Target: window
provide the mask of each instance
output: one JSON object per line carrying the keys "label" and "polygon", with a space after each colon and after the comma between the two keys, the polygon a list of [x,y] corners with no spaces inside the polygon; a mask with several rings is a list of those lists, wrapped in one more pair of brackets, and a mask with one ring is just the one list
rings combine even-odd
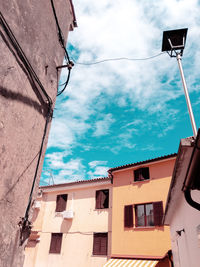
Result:
{"label": "window", "polygon": [[96,191],[96,209],[101,209],[108,208],[109,206],[109,190],[107,189],[103,190],[100,190]]}
{"label": "window", "polygon": [[52,233],[51,237],[51,241],[49,253],[54,253],[59,254],[61,250],[62,239],[62,235],[64,234],[61,233]]}
{"label": "window", "polygon": [[57,195],[56,206],[56,212],[61,212],[65,210],[66,208],[67,198],[67,194],[63,194],[61,195]]}
{"label": "window", "polygon": [[94,233],[93,240],[93,255],[107,255],[107,244],[108,234],[106,233]]}
{"label": "window", "polygon": [[140,168],[136,170],[134,170],[134,181],[139,181],[148,180],[150,178],[149,175],[149,168],[147,167],[143,168]]}
{"label": "window", "polygon": [[135,211],[136,223],[136,227],[140,227],[145,226],[143,227],[152,226],[158,226],[162,225],[163,213],[163,206],[162,202],[155,202],[153,203],[143,204],[135,205]]}
{"label": "window", "polygon": [[133,227],[133,205],[126,205],[128,206],[124,206],[124,227]]}

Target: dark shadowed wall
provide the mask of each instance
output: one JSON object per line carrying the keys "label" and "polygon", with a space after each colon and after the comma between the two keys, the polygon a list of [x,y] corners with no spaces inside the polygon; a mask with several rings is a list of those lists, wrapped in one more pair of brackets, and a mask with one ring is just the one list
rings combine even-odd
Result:
{"label": "dark shadowed wall", "polygon": [[[5,30],[1,22],[0,29],[0,136],[0,247],[0,267],[23,266],[23,255],[25,242],[21,247],[19,244],[19,225],[20,217],[24,217],[35,172],[46,121],[47,113],[46,97],[40,92],[40,87],[27,70],[25,64],[20,60],[19,55],[11,43]],[[56,67],[62,64],[64,56],[64,51],[59,44],[56,25],[50,0],[12,0],[4,1],[2,0],[0,4],[0,10],[2,14],[13,33],[44,88],[54,103],[57,91],[57,74]],[[54,0],[58,19],[66,42],[69,29],[73,31],[75,18],[70,0]],[[35,189],[37,189],[41,172],[48,136],[49,128],[51,123],[49,121],[43,150],[38,172]]]}

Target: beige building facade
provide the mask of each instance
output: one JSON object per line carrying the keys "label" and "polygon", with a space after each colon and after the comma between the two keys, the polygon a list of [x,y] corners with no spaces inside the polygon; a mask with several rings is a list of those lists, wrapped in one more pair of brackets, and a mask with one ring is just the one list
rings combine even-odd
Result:
{"label": "beige building facade", "polygon": [[101,178],[92,180],[76,182],[67,184],[48,186],[40,188],[41,192],[35,203],[34,220],[32,232],[25,250],[25,260],[24,267],[59,267],[63,266],[80,267],[90,267],[103,266],[108,259],[111,251],[111,229],[112,191],[111,178]]}

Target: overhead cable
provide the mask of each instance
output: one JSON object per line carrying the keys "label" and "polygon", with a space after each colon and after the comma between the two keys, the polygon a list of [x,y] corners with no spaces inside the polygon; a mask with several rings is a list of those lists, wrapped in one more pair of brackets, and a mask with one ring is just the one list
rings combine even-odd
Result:
{"label": "overhead cable", "polygon": [[152,59],[162,55],[162,54],[166,54],[163,52],[160,53],[149,57],[141,58],[126,58],[128,57],[112,58],[104,59],[94,62],[79,62],[73,59],[73,62],[78,65],[93,65],[102,63],[112,61],[119,61],[123,60],[136,61],[143,61]]}
{"label": "overhead cable", "polygon": [[23,68],[27,71],[31,78],[31,81],[35,81],[38,84],[39,88],[37,86],[36,88],[38,92],[41,96],[41,92],[46,99],[45,100],[43,99],[44,103],[48,105],[48,109],[46,117],[45,125],[41,143],[38,158],[36,167],[30,193],[29,198],[24,217],[22,217],[19,223],[20,229],[20,245],[24,244],[23,243],[27,238],[30,234],[31,228],[31,223],[29,220],[29,215],[34,189],[39,168],[44,145],[44,142],[46,137],[48,126],[49,121],[51,120],[52,114],[52,101],[50,97],[47,93],[37,75],[26,56],[10,28],[1,12],[0,13],[0,23],[2,26],[7,36],[10,43],[13,47],[19,58],[23,64]]}
{"label": "overhead cable", "polygon": [[[71,71],[72,66],[74,65],[72,61],[70,60],[68,52],[65,46],[65,43],[62,31],[59,24],[58,19],[55,8],[53,0],[51,0],[51,4],[54,16],[56,23],[58,35],[59,42],[61,46],[65,53],[65,59],[67,60],[67,64],[64,66],[68,68],[68,73],[66,81],[65,81],[63,89],[58,92],[57,95],[58,96],[62,94],[65,90],[69,82]],[[58,72],[59,66],[58,68],[57,66],[57,74]],[[58,91],[58,88],[57,89]]]}
{"label": "overhead cable", "polygon": [[[28,72],[31,78],[36,81],[36,82],[39,86],[40,90],[41,90],[43,95],[46,97],[46,101],[50,109],[52,105],[52,101],[51,99],[44,88],[36,73],[30,63],[22,49],[18,42],[9,26],[6,21],[2,13],[0,11],[0,22],[10,42],[14,48],[18,55],[22,63],[24,64],[25,68]],[[41,96],[41,92],[39,92],[40,94]],[[38,87],[37,88],[38,90]]]}

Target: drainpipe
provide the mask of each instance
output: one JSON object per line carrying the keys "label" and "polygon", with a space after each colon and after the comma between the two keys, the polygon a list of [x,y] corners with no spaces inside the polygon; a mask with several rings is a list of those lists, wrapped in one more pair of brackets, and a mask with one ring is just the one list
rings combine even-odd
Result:
{"label": "drainpipe", "polygon": [[186,200],[189,205],[196,209],[200,211],[200,204],[194,201],[191,196],[191,190],[192,189],[188,188],[184,191],[184,195]]}
{"label": "drainpipe", "polygon": [[112,171],[110,170],[108,170],[108,177],[111,178],[111,184],[113,184],[113,178]]}
{"label": "drainpipe", "polygon": [[185,180],[182,189],[184,192],[185,199],[189,205],[196,209],[200,211],[200,203],[198,203],[192,199],[191,194],[191,190],[198,189],[196,190],[200,190],[200,183],[199,179],[200,173],[200,166],[199,162],[200,156],[200,131],[199,129],[198,133],[194,146],[194,148],[191,157],[187,172]]}

